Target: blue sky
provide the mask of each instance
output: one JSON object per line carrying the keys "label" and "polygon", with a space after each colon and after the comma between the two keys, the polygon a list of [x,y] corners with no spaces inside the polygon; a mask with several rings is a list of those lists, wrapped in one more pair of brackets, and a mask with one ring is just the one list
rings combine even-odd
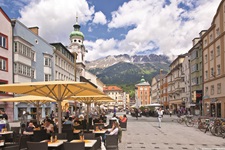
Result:
{"label": "blue sky", "polygon": [[88,52],[86,55],[86,60],[93,60],[110,55],[128,54],[132,55],[137,54],[148,54],[152,53],[159,54],[164,54],[173,57],[180,54],[186,53],[192,46],[192,39],[199,36],[200,31],[209,28],[218,6],[221,0],[136,0],[54,0],[0,0],[0,5],[10,18],[17,18],[24,24],[29,27],[38,25],[40,36],[50,43],[53,42],[61,42],[65,45],[69,45],[69,35],[72,31],[76,16],[78,13],[81,30],[85,36],[84,44]]}

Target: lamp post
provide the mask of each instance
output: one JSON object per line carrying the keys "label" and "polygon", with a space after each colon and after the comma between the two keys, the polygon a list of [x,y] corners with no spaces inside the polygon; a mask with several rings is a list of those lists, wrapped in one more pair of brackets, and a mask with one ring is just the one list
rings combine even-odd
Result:
{"label": "lamp post", "polygon": [[160,84],[159,89],[160,93],[159,91],[160,96],[159,94],[160,103],[162,103],[163,96],[162,95],[163,92],[162,91],[163,88],[162,83],[162,73],[163,69],[160,69]]}

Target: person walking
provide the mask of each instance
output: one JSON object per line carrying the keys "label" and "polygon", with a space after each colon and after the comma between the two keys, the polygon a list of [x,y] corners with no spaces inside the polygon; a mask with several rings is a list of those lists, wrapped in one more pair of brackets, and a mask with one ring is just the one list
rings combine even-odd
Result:
{"label": "person walking", "polygon": [[163,111],[161,107],[157,110],[158,118],[158,127],[161,128],[161,123],[163,115]]}
{"label": "person walking", "polygon": [[137,121],[138,119],[138,113],[139,113],[137,108],[136,110],[135,108],[135,114]]}
{"label": "person walking", "polygon": [[169,112],[171,118],[172,115],[172,110],[170,108]]}

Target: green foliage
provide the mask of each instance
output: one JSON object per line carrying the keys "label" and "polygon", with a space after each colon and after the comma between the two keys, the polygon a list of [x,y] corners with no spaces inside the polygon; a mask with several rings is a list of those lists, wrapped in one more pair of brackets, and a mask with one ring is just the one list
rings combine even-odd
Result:
{"label": "green foliage", "polygon": [[104,84],[109,85],[115,85],[121,87],[125,92],[129,93],[131,98],[134,98],[135,92],[135,84],[139,84],[142,77],[143,75],[145,79],[145,80],[151,84],[151,82],[152,78],[158,74],[160,69],[163,69],[165,74],[169,69],[169,62],[168,64],[154,63],[143,63],[137,64],[122,62],[116,64],[104,69],[100,69],[98,68],[89,70],[89,71],[97,76]]}

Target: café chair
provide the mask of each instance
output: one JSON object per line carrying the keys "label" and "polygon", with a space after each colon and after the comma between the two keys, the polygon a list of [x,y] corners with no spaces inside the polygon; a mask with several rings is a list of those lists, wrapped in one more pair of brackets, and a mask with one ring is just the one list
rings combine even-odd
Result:
{"label": "caf\u00e9 chair", "polygon": [[19,150],[19,145],[15,145],[11,146],[8,146],[3,148],[3,150]]}
{"label": "caf\u00e9 chair", "polygon": [[67,133],[55,133],[55,136],[57,136],[57,139],[65,139],[63,140],[67,139]]}
{"label": "caf\u00e9 chair", "polygon": [[46,130],[36,130],[32,131],[34,132],[33,136],[32,139],[33,137],[32,142],[38,142],[48,139],[48,133],[47,135]]}
{"label": "caf\u00e9 chair", "polygon": [[22,150],[20,149],[25,150],[27,149],[27,142],[30,141],[30,136],[22,135],[21,137],[20,135],[19,144],[19,149]]}
{"label": "caf\u00e9 chair", "polygon": [[79,150],[85,150],[85,143],[83,142],[76,142],[72,143],[68,142],[64,142],[63,144],[64,150],[76,150],[74,149]]}
{"label": "caf\u00e9 chair", "polygon": [[74,134],[72,129],[65,129],[67,130],[63,129],[62,128],[62,133],[66,133],[67,135],[67,139],[66,137],[67,141],[70,141],[74,139]]}
{"label": "caf\u00e9 chair", "polygon": [[110,149],[117,149],[118,150],[118,135],[106,135],[105,143],[105,147],[107,150]]}
{"label": "caf\u00e9 chair", "polygon": [[95,134],[93,133],[84,133],[84,139],[95,139]]}
{"label": "caf\u00e9 chair", "polygon": [[27,142],[27,144],[28,150],[48,150],[48,143],[46,142]]}
{"label": "caf\u00e9 chair", "polygon": [[63,124],[62,126],[64,130],[66,130],[73,129],[71,124]]}

